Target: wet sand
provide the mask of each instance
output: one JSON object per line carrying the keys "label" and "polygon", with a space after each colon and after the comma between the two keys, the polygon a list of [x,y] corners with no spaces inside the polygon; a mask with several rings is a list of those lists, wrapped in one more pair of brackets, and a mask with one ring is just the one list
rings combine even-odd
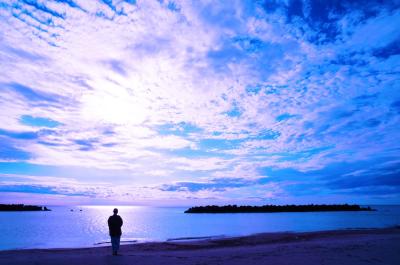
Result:
{"label": "wet sand", "polygon": [[184,264],[217,264],[221,265],[252,264],[261,264],[276,265],[285,264],[326,265],[391,264],[396,265],[400,264],[400,228],[345,230],[299,233],[269,233],[240,237],[193,240],[187,241],[183,240],[155,243],[146,243],[126,245],[121,246],[120,256],[112,256],[110,247],[103,247],[72,249],[44,249],[0,251],[0,264],[20,265],[24,264],[39,265],[55,264],[60,265],[68,265],[83,264],[87,265],[120,264],[138,264],[142,265],[153,264],[179,265]]}

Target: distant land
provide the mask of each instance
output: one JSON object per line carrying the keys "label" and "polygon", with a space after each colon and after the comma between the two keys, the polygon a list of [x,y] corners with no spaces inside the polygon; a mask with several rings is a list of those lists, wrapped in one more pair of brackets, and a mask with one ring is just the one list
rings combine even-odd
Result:
{"label": "distant land", "polygon": [[217,206],[216,205],[192,207],[185,211],[185,213],[265,213],[288,212],[313,212],[336,211],[375,211],[369,207],[362,207],[358,205],[341,204],[335,205],[327,205],[323,204],[321,205],[311,204],[309,205],[274,205],[252,206],[239,206],[235,205]]}
{"label": "distant land", "polygon": [[32,205],[16,204],[0,204],[0,211],[52,211],[46,207]]}

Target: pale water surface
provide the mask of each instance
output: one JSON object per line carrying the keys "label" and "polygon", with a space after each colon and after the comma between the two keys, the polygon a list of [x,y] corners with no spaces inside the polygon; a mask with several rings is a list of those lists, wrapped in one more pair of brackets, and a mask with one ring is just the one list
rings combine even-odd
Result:
{"label": "pale water surface", "polygon": [[[183,214],[185,208],[169,208],[122,206],[119,209],[124,221],[122,240],[157,241],[161,241],[173,238],[189,237],[246,235],[255,233],[289,231],[311,231],[356,228],[376,228],[400,225],[400,206],[371,206],[379,211],[367,212],[329,212],[307,213],[258,213],[236,214]],[[109,241],[108,233],[107,220],[112,213],[113,206],[81,206],[79,207],[48,207],[53,210],[49,212],[0,212],[0,250],[28,248],[53,248],[76,247],[89,247],[101,242]]]}

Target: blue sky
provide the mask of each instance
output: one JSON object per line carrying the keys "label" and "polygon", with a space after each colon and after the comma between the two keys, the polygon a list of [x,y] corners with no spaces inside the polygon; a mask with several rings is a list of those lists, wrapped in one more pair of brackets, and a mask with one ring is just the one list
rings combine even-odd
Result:
{"label": "blue sky", "polygon": [[400,204],[400,92],[400,1],[165,1],[101,1],[73,0],[39,1],[32,0],[0,1],[0,203],[81,204],[193,205],[234,203],[245,204],[326,203]]}

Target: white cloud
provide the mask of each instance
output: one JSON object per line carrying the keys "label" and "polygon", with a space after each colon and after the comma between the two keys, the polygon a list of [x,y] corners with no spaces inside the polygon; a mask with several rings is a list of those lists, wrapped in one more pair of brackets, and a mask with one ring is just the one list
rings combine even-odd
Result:
{"label": "white cloud", "polygon": [[[188,179],[182,171],[201,176],[258,178],[259,167],[290,168],[304,172],[322,168],[334,162],[363,160],[367,157],[396,156],[390,149],[398,146],[398,117],[390,108],[398,82],[394,72],[399,66],[398,57],[376,58],[370,54],[372,49],[382,48],[397,38],[395,23],[398,19],[398,10],[389,14],[385,11],[361,23],[361,14],[354,11],[336,22],[341,32],[331,42],[319,44],[309,40],[317,33],[303,20],[298,18],[289,23],[283,9],[268,15],[257,3],[247,7],[241,0],[230,3],[177,2],[178,12],[173,12],[157,1],[138,1],[137,5],[114,3],[117,13],[103,3],[92,1],[75,1],[84,11],[62,3],[45,3],[49,7],[66,18],[61,18],[28,5],[20,5],[26,12],[11,6],[0,9],[0,65],[2,72],[0,79],[0,127],[6,139],[10,133],[35,132],[38,138],[12,140],[12,146],[31,155],[25,162],[47,166],[69,166],[107,170],[124,170],[133,176],[143,176],[141,184],[158,182],[163,176],[167,182]],[[20,123],[22,114],[47,118],[62,123],[56,128],[46,130]],[[377,98],[373,103],[356,98],[375,94]],[[247,39],[246,45],[241,45],[236,39]],[[168,130],[168,126],[180,126],[180,130]],[[318,148],[327,148],[317,153]],[[5,161],[18,161],[14,158]]]}

